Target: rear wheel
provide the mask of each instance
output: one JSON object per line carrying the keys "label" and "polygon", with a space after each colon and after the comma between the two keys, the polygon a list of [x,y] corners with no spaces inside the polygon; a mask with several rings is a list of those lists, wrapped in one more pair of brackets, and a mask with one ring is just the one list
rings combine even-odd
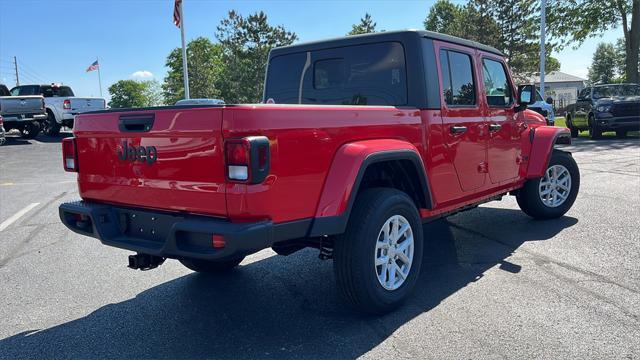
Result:
{"label": "rear wheel", "polygon": [[567,126],[570,130],[571,136],[573,138],[577,138],[579,135],[579,130],[573,126],[573,125],[570,118],[568,118],[567,121]]}
{"label": "rear wheel", "polygon": [[58,136],[60,132],[61,126],[62,125],[58,124],[53,113],[51,111],[47,111],[47,113],[48,117],[43,121],[43,131],[46,135],[51,136]]}
{"label": "rear wheel", "polygon": [[423,241],[422,226],[418,211],[412,200],[403,192],[395,189],[383,188],[364,189],[358,196],[346,232],[337,238],[334,243],[334,270],[340,293],[355,310],[371,313],[384,313],[397,307],[409,296],[416,284],[420,271],[423,254]]}
{"label": "rear wheel", "polygon": [[550,160],[544,176],[540,178],[528,180],[525,184],[523,188],[519,190],[516,196],[518,204],[523,211],[530,216],[537,219],[550,219],[559,217],[565,214],[572,206],[577,196],[580,184],[580,176],[578,167],[572,156],[567,153],[560,151],[554,151]]}
{"label": "rear wheel", "polygon": [[179,260],[183,265],[191,270],[202,273],[220,273],[232,270],[234,268],[244,259],[244,255],[226,260],[210,261],[198,259],[181,259]]}
{"label": "rear wheel", "polygon": [[33,139],[40,133],[41,129],[40,123],[36,121],[35,121],[25,124],[21,131],[21,136],[26,139]]}

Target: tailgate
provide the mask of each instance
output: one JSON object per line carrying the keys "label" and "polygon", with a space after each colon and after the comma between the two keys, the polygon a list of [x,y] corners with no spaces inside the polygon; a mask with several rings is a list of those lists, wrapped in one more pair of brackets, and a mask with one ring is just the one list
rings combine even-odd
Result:
{"label": "tailgate", "polygon": [[43,98],[39,96],[23,96],[21,97],[4,97],[0,100],[0,104],[1,108],[3,114],[39,114],[44,113],[43,106]]}
{"label": "tailgate", "polygon": [[100,98],[70,98],[71,106],[71,110],[79,112],[79,113],[104,109],[105,107],[105,100]]}
{"label": "tailgate", "polygon": [[104,202],[157,209],[185,211],[216,216],[226,216],[226,209],[224,183],[225,179],[221,134],[223,107],[160,109],[137,111],[111,112],[77,115],[74,130],[77,144],[79,173],[78,178],[80,195],[83,199]]}

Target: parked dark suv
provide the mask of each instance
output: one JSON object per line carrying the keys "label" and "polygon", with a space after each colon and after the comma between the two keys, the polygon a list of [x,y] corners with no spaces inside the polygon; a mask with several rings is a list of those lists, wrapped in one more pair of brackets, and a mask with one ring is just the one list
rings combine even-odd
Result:
{"label": "parked dark suv", "polygon": [[572,137],[577,137],[580,131],[588,130],[591,139],[599,139],[604,131],[615,131],[618,137],[625,137],[628,131],[635,131],[640,130],[640,84],[625,84],[606,84],[587,87],[580,92],[576,103],[568,107],[566,115],[567,126],[571,131]]}

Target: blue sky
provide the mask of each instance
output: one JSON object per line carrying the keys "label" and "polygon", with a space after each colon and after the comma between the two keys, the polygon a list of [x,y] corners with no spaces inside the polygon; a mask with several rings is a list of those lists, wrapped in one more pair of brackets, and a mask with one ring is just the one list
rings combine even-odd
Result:
{"label": "blue sky", "polygon": [[[0,0],[0,81],[10,87],[15,84],[12,61],[17,56],[22,83],[48,82],[62,82],[73,87],[78,96],[99,96],[97,72],[85,73],[86,69],[98,56],[102,71],[103,96],[107,97],[107,87],[117,80],[135,78],[134,74],[151,76],[161,82],[166,72],[164,65],[166,57],[172,48],[180,46],[180,31],[172,23],[173,0],[79,0],[75,1],[49,0]],[[436,0],[392,1],[228,1],[184,0],[185,28],[188,40],[202,35],[214,40],[215,28],[228,11],[234,9],[245,15],[261,10],[266,11],[270,24],[281,25],[298,34],[302,42],[345,35],[366,11],[370,13],[380,29],[391,30],[414,28],[421,28],[429,8]],[[564,72],[579,76],[585,76],[597,43],[603,41],[613,42],[623,34],[619,28],[603,33],[603,37],[588,40],[578,49],[567,49],[555,55],[560,61]]]}

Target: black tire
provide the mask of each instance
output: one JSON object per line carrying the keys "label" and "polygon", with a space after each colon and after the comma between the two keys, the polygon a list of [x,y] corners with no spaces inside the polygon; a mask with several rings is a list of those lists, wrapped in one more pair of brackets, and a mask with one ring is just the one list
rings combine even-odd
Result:
{"label": "black tire", "polygon": [[[334,270],[339,291],[344,299],[357,311],[376,314],[385,313],[399,306],[412,292],[418,279],[423,256],[423,243],[422,224],[417,208],[409,196],[399,190],[388,188],[370,188],[359,193],[349,220],[348,226],[345,233],[337,237],[334,242]],[[395,215],[400,215],[406,219],[413,233],[414,247],[413,258],[404,282],[395,290],[386,290],[379,281],[375,261],[377,254],[376,245],[381,230],[386,221]]]}
{"label": "black tire", "polygon": [[616,132],[616,136],[617,138],[621,138],[622,139],[627,137],[627,131],[623,130],[617,130]]}
{"label": "black tire", "polygon": [[244,259],[244,255],[226,260],[212,261],[203,260],[199,259],[180,259],[179,261],[186,267],[196,272],[203,273],[213,274],[217,273],[221,273],[229,271],[235,268]]}
{"label": "black tire", "polygon": [[54,115],[49,109],[47,112],[48,117],[43,121],[43,132],[48,136],[58,136],[60,132],[61,126],[61,125],[57,123]]}
{"label": "black tire", "polygon": [[597,125],[592,115],[591,115],[588,122],[589,128],[589,135],[590,139],[594,140],[601,139],[602,137],[602,131]]}
{"label": "black tire", "polygon": [[24,126],[21,131],[21,137],[27,139],[33,139],[37,137],[41,130],[41,126],[39,122],[34,121],[26,124]]}
{"label": "black tire", "polygon": [[573,138],[577,138],[579,135],[579,130],[573,126],[573,125],[570,118],[568,118],[567,121],[567,126],[570,130],[571,137]]}
{"label": "black tire", "polygon": [[517,202],[522,211],[528,215],[536,219],[551,219],[563,216],[571,207],[575,201],[580,187],[580,175],[578,167],[572,156],[568,153],[562,151],[554,150],[548,165],[547,169],[554,165],[562,165],[567,169],[571,177],[571,187],[569,191],[569,195],[563,203],[556,207],[550,207],[544,204],[539,193],[540,183],[544,178],[531,179],[527,181],[522,189],[520,189],[516,195]]}

